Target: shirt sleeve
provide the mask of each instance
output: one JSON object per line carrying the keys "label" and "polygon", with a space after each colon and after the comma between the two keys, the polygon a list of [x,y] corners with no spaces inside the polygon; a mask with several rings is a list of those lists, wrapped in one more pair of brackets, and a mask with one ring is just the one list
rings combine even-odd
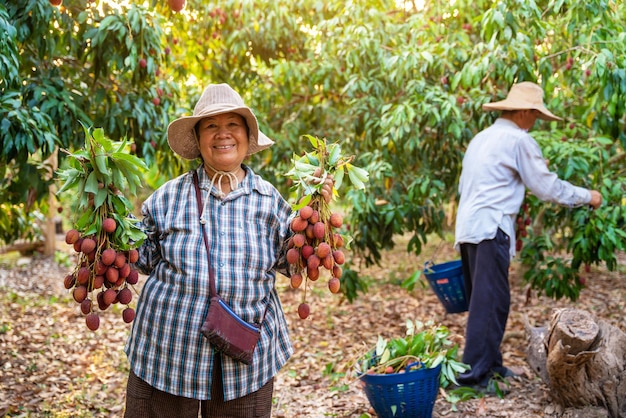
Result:
{"label": "shirt sleeve", "polygon": [[285,237],[283,241],[278,253],[278,257],[276,265],[276,271],[287,277],[291,277],[292,272],[290,266],[287,261],[286,254],[289,248],[289,241],[294,234],[290,227],[292,219],[296,216],[296,212],[291,212],[287,218],[287,221],[283,223],[283,231],[282,235]]}
{"label": "shirt sleeve", "polygon": [[576,207],[588,204],[591,200],[591,194],[589,190],[585,188],[575,186],[568,182],[560,179],[555,173],[549,171],[539,146],[535,140],[529,135],[518,142],[517,159],[517,163],[519,174],[523,182],[526,186],[535,196],[544,201],[555,203],[563,206]]}
{"label": "shirt sleeve", "polygon": [[148,211],[146,202],[142,207],[142,212],[143,218],[139,225],[140,229],[146,234],[146,237],[142,244],[138,249],[139,257],[137,261],[134,265],[135,269],[142,273],[147,275],[151,273],[154,268],[159,262],[161,258],[160,245],[160,241],[156,225],[153,218]]}

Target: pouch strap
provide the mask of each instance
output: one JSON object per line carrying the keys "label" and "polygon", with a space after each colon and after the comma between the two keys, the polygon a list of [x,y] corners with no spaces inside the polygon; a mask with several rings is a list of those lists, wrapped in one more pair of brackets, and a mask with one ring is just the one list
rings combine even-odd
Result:
{"label": "pouch strap", "polygon": [[[203,208],[201,196],[201,192],[199,187],[199,183],[198,176],[196,170],[193,170],[193,178],[199,215],[200,219],[202,216]],[[213,297],[217,295],[215,282],[213,270],[211,266],[210,259],[208,271],[209,275],[210,296]],[[208,260],[210,256],[210,253],[208,241],[204,225],[204,221],[200,220],[202,230],[202,234],[204,243],[207,253]]]}
{"label": "pouch strap", "polygon": [[[206,234],[204,221],[199,221],[201,222],[202,234],[205,247],[207,252],[207,256],[209,261],[209,266],[208,271],[209,275],[210,297],[218,296],[216,288],[213,269],[210,262],[210,250]],[[198,175],[196,170],[192,170],[193,176],[193,180],[195,191],[197,204],[198,208],[199,218],[201,218],[203,213],[203,207],[201,195],[201,191],[199,187],[199,182]],[[265,307],[265,311],[261,320],[261,324],[263,322],[269,305],[269,300]]]}

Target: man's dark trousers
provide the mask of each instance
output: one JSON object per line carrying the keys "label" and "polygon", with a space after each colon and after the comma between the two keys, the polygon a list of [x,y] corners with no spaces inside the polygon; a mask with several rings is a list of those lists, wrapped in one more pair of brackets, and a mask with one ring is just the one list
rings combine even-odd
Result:
{"label": "man's dark trousers", "polygon": [[510,291],[508,274],[510,263],[510,238],[499,228],[494,239],[485,240],[477,244],[460,244],[461,254],[466,293],[469,301],[469,310],[462,361],[471,366],[471,370],[458,376],[458,382],[462,384],[478,384],[486,386],[490,378],[495,374],[503,375],[506,369],[503,365],[500,348],[503,338],[510,307]]}

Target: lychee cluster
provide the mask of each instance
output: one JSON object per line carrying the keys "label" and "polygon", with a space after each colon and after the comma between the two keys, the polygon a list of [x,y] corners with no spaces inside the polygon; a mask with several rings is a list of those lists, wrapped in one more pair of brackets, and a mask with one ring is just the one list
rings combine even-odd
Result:
{"label": "lychee cluster", "polygon": [[516,221],[516,225],[515,236],[517,237],[516,244],[516,251],[521,251],[523,246],[523,242],[522,238],[527,237],[528,233],[527,228],[531,225],[532,221],[529,215],[529,204],[524,204],[521,209]]}
{"label": "lychee cluster", "polygon": [[[320,276],[320,269],[324,268],[330,272],[331,276],[328,282],[328,287],[331,293],[337,294],[340,289],[340,279],[342,275],[342,265],[345,261],[345,257],[341,248],[344,246],[344,238],[336,231],[343,225],[343,217],[338,213],[331,213],[322,198],[319,196],[300,209],[298,215],[292,220],[291,229],[294,233],[289,242],[289,248],[287,254],[287,262],[292,266],[291,283],[292,288],[299,288],[305,280],[317,281]],[[303,300],[298,307],[298,314],[301,319],[306,319],[310,313],[310,308],[306,301],[306,287]]]}
{"label": "lychee cluster", "polygon": [[129,323],[134,320],[135,312],[129,305],[133,297],[133,293],[130,286],[137,284],[139,276],[137,271],[130,266],[138,260],[138,251],[134,249],[123,251],[114,249],[108,237],[115,233],[117,225],[114,219],[106,218],[102,223],[99,231],[95,234],[83,236],[75,228],[67,231],[65,240],[68,245],[72,245],[79,257],[73,272],[64,277],[64,287],[72,292],[74,300],[80,304],[81,310],[85,317],[87,327],[93,331],[98,330],[100,323],[100,319],[96,309],[104,311],[114,304],[119,303],[128,306],[121,312],[124,322]]}

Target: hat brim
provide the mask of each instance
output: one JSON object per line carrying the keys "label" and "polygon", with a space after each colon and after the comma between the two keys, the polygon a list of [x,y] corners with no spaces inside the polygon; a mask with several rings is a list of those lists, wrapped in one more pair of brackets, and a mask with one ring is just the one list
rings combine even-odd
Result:
{"label": "hat brim", "polygon": [[520,102],[519,100],[512,100],[506,99],[501,101],[490,103],[483,104],[483,109],[490,111],[517,110],[533,109],[538,111],[542,114],[539,117],[540,119],[550,121],[562,121],[563,119],[557,116],[552,113],[544,106],[539,106],[535,104],[527,103]]}
{"label": "hat brim", "polygon": [[248,156],[265,149],[271,146],[274,142],[259,130],[256,118],[252,112],[248,107],[223,106],[218,110],[210,110],[202,114],[190,116],[182,117],[171,122],[168,127],[167,134],[168,145],[177,154],[185,159],[192,160],[200,157],[201,155],[195,131],[195,125],[201,120],[208,117],[228,113],[235,113],[241,115],[246,121],[249,131],[249,141]]}

